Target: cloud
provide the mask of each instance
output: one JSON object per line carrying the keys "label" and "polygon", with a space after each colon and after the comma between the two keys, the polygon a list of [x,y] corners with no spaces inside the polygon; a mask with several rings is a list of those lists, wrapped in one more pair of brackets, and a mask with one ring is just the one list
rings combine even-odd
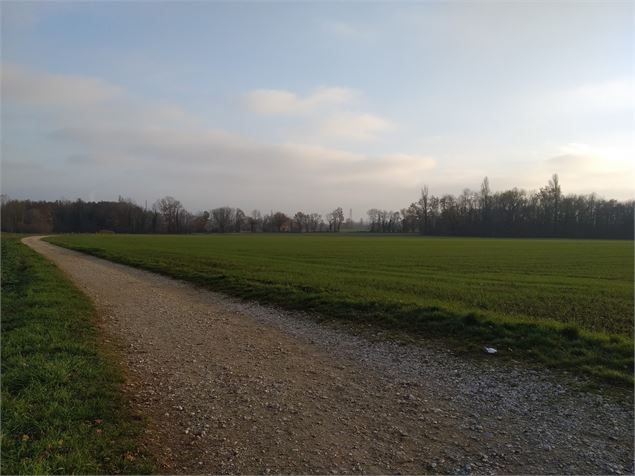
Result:
{"label": "cloud", "polygon": [[634,84],[632,79],[614,79],[612,80],[584,84],[574,88],[564,93],[565,101],[573,105],[579,104],[588,109],[606,111],[624,110],[633,109],[635,106],[635,93]]}
{"label": "cloud", "polygon": [[630,159],[625,156],[623,150],[611,147],[596,147],[581,143],[570,143],[557,148],[557,154],[546,159],[537,170],[545,177],[553,173],[558,173],[566,193],[588,193],[600,191],[610,191],[610,196],[633,197],[633,180],[635,176],[635,171]]}
{"label": "cloud", "polygon": [[200,120],[187,112],[181,107],[175,104],[163,101],[151,101],[132,96],[122,87],[99,78],[88,76],[53,74],[34,70],[11,64],[4,64],[2,68],[2,100],[9,106],[16,106],[16,109],[28,109],[30,115],[47,117],[67,127],[80,126],[87,124],[107,126],[112,123],[125,124],[168,124],[183,128],[196,127]]}
{"label": "cloud", "polygon": [[552,133],[559,130],[568,134],[571,130],[578,131],[582,128],[587,128],[586,136],[610,133],[615,133],[618,127],[620,132],[627,131],[630,135],[632,127],[632,120],[628,116],[635,113],[635,85],[632,78],[614,78],[600,81],[579,83],[572,86],[527,94],[516,98],[516,105],[510,108],[509,114],[519,114],[517,122],[525,122],[530,121],[548,124],[548,131]]}
{"label": "cloud", "polygon": [[2,96],[4,101],[17,102],[24,105],[54,107],[83,107],[106,102],[123,95],[123,89],[100,79],[85,76],[52,74],[41,72],[37,72],[12,64],[2,64]]}
{"label": "cloud", "polygon": [[434,170],[437,165],[436,160],[426,156],[403,154],[391,154],[374,157],[365,157],[360,161],[340,164],[340,174],[331,178],[332,182],[340,185],[353,186],[371,186],[380,188],[387,185],[391,187],[402,187],[406,189],[416,189],[422,182],[424,176]]}
{"label": "cloud", "polygon": [[247,109],[260,115],[273,116],[288,116],[299,117],[294,126],[295,132],[291,133],[295,138],[314,143],[337,143],[353,141],[366,141],[374,139],[381,133],[393,128],[393,123],[375,114],[353,111],[351,107],[353,100],[362,95],[353,89],[338,87],[330,88],[319,88],[309,95],[302,97],[292,92],[283,90],[270,90],[260,89],[252,91],[242,96]]}
{"label": "cloud", "polygon": [[341,113],[328,117],[319,124],[317,132],[318,136],[325,139],[339,139],[361,141],[365,141],[373,139],[380,133],[391,129],[392,125],[389,121],[373,114],[359,114]]}
{"label": "cloud", "polygon": [[608,168],[615,167],[621,167],[625,165],[632,167],[632,158],[629,152],[629,147],[622,147],[617,144],[618,138],[613,137],[614,144],[599,146],[597,145],[593,146],[583,143],[569,143],[557,148],[558,154],[547,161],[555,165],[568,165],[580,167],[584,164],[597,164],[601,163]]}
{"label": "cloud", "polygon": [[[587,193],[594,191],[620,197],[632,197],[633,169],[631,163],[632,148],[612,139],[603,141],[610,146],[569,143],[553,149],[546,160],[528,163],[521,176],[517,167],[496,163],[494,170],[482,164],[467,166],[474,157],[474,151],[453,162],[446,152],[442,160],[426,153],[427,145],[407,151],[387,149],[382,142],[382,153],[350,151],[342,143],[371,140],[395,126],[391,122],[376,115],[346,110],[355,95],[331,88],[318,89],[304,98],[293,94],[284,111],[303,111],[303,116],[291,119],[310,129],[303,137],[288,134],[278,143],[213,127],[176,104],[137,98],[122,88],[98,78],[51,74],[14,67],[9,69],[12,107],[4,110],[3,165],[3,189],[7,194],[34,198],[87,197],[95,193],[105,199],[123,195],[150,201],[168,194],[175,195],[192,209],[203,209],[226,203],[245,208],[327,211],[336,206],[353,207],[357,216],[370,207],[401,208],[412,201],[423,183],[433,184],[435,193],[457,192],[467,185],[477,186],[483,175],[489,175],[494,185],[500,187],[522,185],[532,188],[546,182],[553,172],[559,173],[565,193]],[[18,77],[49,92],[34,98],[14,84]],[[73,97],[67,92],[76,86],[81,93]]]}
{"label": "cloud", "polygon": [[248,92],[243,98],[245,106],[251,111],[263,115],[281,115],[292,116],[305,115],[317,112],[329,107],[338,106],[352,101],[359,93],[351,89],[339,87],[323,87],[317,89],[312,93],[304,97],[301,97],[294,93],[286,90],[266,89],[259,89]]}
{"label": "cloud", "polygon": [[592,156],[572,154],[562,154],[550,158],[546,160],[548,167],[557,172],[559,170],[573,170],[577,169],[579,171],[589,169],[597,160],[597,158]]}
{"label": "cloud", "polygon": [[421,170],[428,170],[432,169],[436,167],[436,160],[428,156],[415,155],[405,154],[390,154],[385,156],[386,159],[391,162],[392,166],[405,165],[411,165],[415,168]]}
{"label": "cloud", "polygon": [[547,159],[546,164],[557,172],[558,170],[567,171],[571,171],[586,172],[594,166],[600,159],[601,153],[586,144],[578,143],[570,143],[558,148],[559,154]]}
{"label": "cloud", "polygon": [[[111,182],[116,181],[120,194],[129,194],[139,190],[139,184],[132,181],[133,177],[143,177],[143,192],[152,199],[170,193],[187,203],[202,207],[210,207],[225,203],[248,208],[278,208],[289,212],[300,209],[324,212],[335,206],[353,207],[358,214],[377,201],[378,194],[383,197],[379,206],[397,207],[407,203],[415,196],[422,182],[436,167],[436,161],[427,156],[410,154],[371,155],[304,143],[269,144],[232,134],[198,131],[189,132],[138,127],[133,129],[68,129],[56,132],[55,137],[70,145],[75,157],[81,159],[73,161],[73,178],[79,172],[88,174],[87,187],[97,178]],[[108,196],[102,187],[92,185],[89,189],[99,191],[100,196]],[[62,188],[64,178],[58,183]]]}
{"label": "cloud", "polygon": [[[364,154],[326,145],[329,141],[285,140],[273,143],[209,126],[177,105],[139,99],[120,87],[97,78],[47,74],[13,66],[4,71],[13,107],[7,112],[5,125],[30,131],[27,137],[8,133],[4,139],[3,184],[9,194],[27,194],[34,198],[87,197],[95,193],[104,198],[122,195],[151,200],[167,194],[174,195],[190,206],[204,208],[230,203],[235,206],[326,211],[329,207],[346,206],[361,211],[381,193],[391,197],[400,196],[395,206],[408,200],[410,191],[415,194],[424,173],[433,169],[436,163],[427,156],[412,154]],[[353,99],[356,93],[345,88],[320,88],[304,98],[288,93],[261,110],[312,115],[306,119],[326,137],[351,140],[367,140],[390,127],[389,122],[375,115],[332,111]],[[29,147],[28,160],[24,153],[25,139]],[[29,128],[30,121],[37,121],[38,128]],[[19,166],[28,163],[39,168]],[[381,206],[392,206],[389,200]]]}
{"label": "cloud", "polygon": [[[71,145],[78,151],[68,157],[69,162],[85,164],[91,162],[104,165],[142,164],[150,170],[155,167],[189,169],[194,173],[217,171],[235,171],[254,178],[259,181],[268,176],[267,183],[274,189],[282,186],[290,180],[295,182],[302,179],[303,183],[329,183],[371,180],[389,183],[394,179],[401,183],[416,181],[418,173],[434,168],[436,164],[430,157],[402,154],[371,156],[339,149],[301,143],[270,144],[258,142],[242,136],[214,130],[185,132],[168,129],[138,127],[133,129],[106,128],[67,128],[55,131],[52,136],[57,140]],[[99,150],[99,155],[89,152]]]}

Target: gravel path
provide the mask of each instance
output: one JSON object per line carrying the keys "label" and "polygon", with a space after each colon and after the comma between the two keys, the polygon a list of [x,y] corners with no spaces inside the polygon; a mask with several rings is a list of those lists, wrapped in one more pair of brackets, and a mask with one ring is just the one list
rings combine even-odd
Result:
{"label": "gravel path", "polygon": [[372,339],[320,324],[303,316],[236,300],[171,279],[53,246],[33,236],[22,241],[57,264],[95,303],[106,338],[117,344],[128,375],[128,391],[132,404],[151,419],[145,442],[167,473],[467,473],[614,474],[633,472],[633,410],[630,404],[580,390],[550,373],[497,363],[495,356],[472,360],[457,357],[435,345],[402,344],[382,338]]}

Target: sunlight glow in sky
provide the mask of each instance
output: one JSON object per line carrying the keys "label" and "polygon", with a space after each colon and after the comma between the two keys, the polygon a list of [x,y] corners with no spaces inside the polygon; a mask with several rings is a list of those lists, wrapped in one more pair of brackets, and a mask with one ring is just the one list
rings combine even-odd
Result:
{"label": "sunlight glow in sky", "polygon": [[360,217],[371,207],[399,209],[414,201],[425,183],[433,194],[460,193],[466,186],[475,190],[486,175],[495,191],[516,186],[536,190],[558,172],[565,193],[597,193],[607,198],[634,198],[634,169],[633,2],[429,2],[414,3],[6,2],[2,8],[2,192],[15,198],[109,200],[121,195],[142,203],[172,194],[193,211],[228,205],[250,209],[324,212],[340,205]]}

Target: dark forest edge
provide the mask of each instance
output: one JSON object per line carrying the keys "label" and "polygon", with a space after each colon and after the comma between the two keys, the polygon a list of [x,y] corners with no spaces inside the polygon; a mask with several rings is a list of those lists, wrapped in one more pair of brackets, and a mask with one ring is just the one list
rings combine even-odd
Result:
{"label": "dark forest edge", "polygon": [[299,211],[291,217],[280,211],[263,214],[257,209],[247,215],[242,209],[225,206],[194,213],[187,211],[178,200],[168,196],[156,201],[150,208],[139,206],[129,199],[120,198],[116,201],[85,202],[80,199],[73,201],[39,201],[2,199],[2,231],[28,233],[80,233],[84,232],[153,233],[304,232],[368,231],[378,233],[416,233],[424,235],[461,236],[595,238],[614,239],[634,239],[635,200],[620,201],[589,195],[563,194],[558,176],[554,175],[546,186],[531,192],[516,188],[500,192],[492,192],[487,177],[483,180],[479,191],[465,190],[458,196],[448,194],[440,196],[431,195],[427,186],[422,189],[420,199],[398,211],[371,208],[367,213],[368,218],[356,222],[350,217],[346,220],[342,207],[324,215]]}

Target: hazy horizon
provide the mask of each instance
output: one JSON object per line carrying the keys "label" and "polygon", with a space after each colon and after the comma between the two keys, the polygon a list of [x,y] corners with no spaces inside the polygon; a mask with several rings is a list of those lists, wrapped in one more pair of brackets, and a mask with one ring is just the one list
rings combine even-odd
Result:
{"label": "hazy horizon", "polygon": [[226,205],[246,209],[325,212],[339,206],[361,218],[370,207],[399,209],[416,200],[424,183],[434,195],[478,189],[484,176],[488,176],[493,191],[517,187],[535,191],[558,172],[564,193],[596,193],[607,198],[634,198],[633,4],[629,2],[565,3],[207,3],[74,3],[2,2],[2,192],[14,198],[114,200],[120,195],[148,205],[167,194],[178,198],[191,212]]}

